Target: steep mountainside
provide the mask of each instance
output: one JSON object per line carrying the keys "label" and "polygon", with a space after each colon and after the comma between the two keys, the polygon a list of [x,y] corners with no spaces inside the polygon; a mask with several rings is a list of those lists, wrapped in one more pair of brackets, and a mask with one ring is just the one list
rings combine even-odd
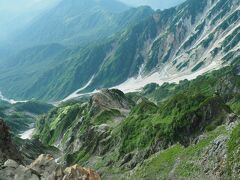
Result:
{"label": "steep mountainside", "polygon": [[[39,45],[25,49],[16,53],[12,53],[11,57],[2,56],[0,60],[1,67],[0,74],[0,88],[4,95],[17,99],[28,99],[37,98],[43,100],[53,100],[60,99],[68,95],[89,81],[90,77],[99,67],[104,56],[106,56],[107,50],[111,45],[105,45],[95,42],[89,45],[82,47],[70,47],[63,42],[57,39],[58,43],[52,43],[43,45]],[[148,7],[141,7],[137,8],[131,8],[116,14],[108,13],[104,19],[100,18],[98,14],[96,16],[98,21],[97,25],[104,28],[88,27],[93,30],[87,30],[88,34],[85,38],[92,42],[91,37],[95,41],[104,37],[111,35],[115,32],[121,31],[126,27],[136,23],[150,16],[154,11]],[[75,5],[70,3],[67,7],[61,5],[57,8],[68,8],[60,12],[63,16],[59,16],[52,13],[50,17],[53,18],[59,18],[59,23],[64,21],[65,16],[70,16],[73,10],[73,9],[69,7],[75,6],[74,7],[79,18],[81,17],[84,22],[89,22],[88,12],[84,11],[86,14],[81,15],[82,11],[77,11],[77,9],[82,8],[80,1],[72,1],[79,4]],[[68,39],[75,33],[70,30],[76,28],[83,28],[81,23],[77,18],[75,26],[66,26],[67,30],[63,32]],[[44,24],[42,28],[46,29],[46,27],[52,26],[56,29],[48,31],[56,35],[62,29],[55,25],[44,16],[43,19],[45,19]],[[48,38],[48,32],[35,35],[41,39]],[[101,11],[107,11],[105,5],[104,1],[100,1]],[[87,11],[91,9],[91,13],[95,12],[96,10],[95,6],[91,8],[84,8]],[[34,24],[32,32],[37,33],[35,29],[40,29]],[[112,11],[116,11],[109,1],[105,1],[111,4],[107,8],[113,7]],[[81,30],[75,30],[77,35],[81,35]],[[29,42],[37,42],[35,36]],[[58,38],[62,40],[64,39],[61,34]],[[27,32],[28,36],[20,36],[23,37],[32,37]],[[74,35],[73,39],[78,41],[76,36]],[[24,42],[22,39],[17,42]],[[64,1],[61,3],[66,3],[69,1]],[[91,7],[91,3],[86,4]],[[83,44],[79,40],[78,44]],[[49,36],[54,37],[50,33]],[[59,43],[64,43],[64,45],[60,44]]]}
{"label": "steep mountainside", "polygon": [[[100,180],[100,176],[95,172],[93,170],[82,167],[80,165],[76,165],[69,167],[62,165],[58,164],[55,160],[58,155],[59,151],[55,148],[42,145],[39,141],[29,141],[19,140],[18,145],[15,144],[16,140],[12,140],[12,138],[9,129],[3,121],[4,120],[0,120],[0,129],[1,133],[0,138],[0,180],[29,180],[62,179],[69,180],[87,177],[94,180]],[[48,154],[38,154],[42,152],[54,154],[55,156]],[[26,164],[31,164],[27,166]],[[28,159],[33,158],[35,159]]]}
{"label": "steep mountainside", "polygon": [[[160,83],[172,79],[196,72],[200,74],[204,71],[219,68],[239,56],[239,27],[240,5],[238,0],[189,0],[177,7],[162,11],[157,11],[150,17],[132,25],[123,32],[105,41],[97,43],[84,47],[58,53],[48,60],[44,64],[43,58],[35,59],[39,64],[32,68],[31,63],[23,64],[25,57],[20,55],[21,59],[20,64],[4,67],[1,73],[0,86],[5,95],[17,98],[35,98],[47,100],[57,100],[62,99],[80,88],[86,92],[105,87],[112,87],[120,84],[132,77],[137,77],[137,80],[131,79],[130,83],[139,82],[143,87],[146,83],[155,82]],[[126,88],[118,87],[123,90],[126,90]],[[126,15],[122,17],[128,19]],[[128,90],[134,88],[130,86]],[[53,65],[48,62],[54,62]],[[139,8],[143,10],[147,8]]]}
{"label": "steep mountainside", "polygon": [[149,8],[143,12],[138,11],[134,8],[130,8],[118,1],[112,0],[62,0],[58,5],[50,10],[34,22],[17,36],[17,38],[12,40],[19,42],[21,46],[22,45],[30,46],[37,45],[47,44],[52,43],[57,43],[73,45],[77,45],[105,38],[120,30],[124,27],[126,27],[129,23],[134,22],[137,18],[141,18],[147,15],[153,11]]}
{"label": "steep mountainside", "polygon": [[4,119],[5,124],[10,128],[11,133],[14,133],[15,135],[20,134],[28,130],[33,128],[37,118],[37,116],[46,113],[51,109],[53,108],[53,106],[48,104],[38,102],[34,101],[24,102],[19,102],[15,104],[10,104],[10,103],[6,101],[0,100],[0,118]]}
{"label": "steep mountainside", "polygon": [[121,38],[118,39],[117,46],[112,50],[110,55],[104,61],[92,82],[89,86],[90,90],[100,87],[110,87],[124,81],[129,77],[140,74],[144,76],[152,72],[157,72],[157,78],[167,80],[177,74],[180,76],[184,73],[191,73],[208,66],[215,68],[221,66],[221,63],[225,63],[230,59],[239,56],[239,35],[240,5],[238,0],[228,0],[230,1],[220,0],[213,1],[205,0],[201,1],[193,0],[189,0],[178,7],[163,11],[156,12],[151,18],[135,26],[128,31],[122,34]]}
{"label": "steep mountainside", "polygon": [[[97,170],[101,175],[103,179],[110,179],[130,177],[134,179],[173,179],[177,178],[190,179],[227,179],[228,177],[239,178],[239,163],[236,155],[239,149],[238,143],[240,106],[239,100],[240,94],[240,74],[239,59],[227,67],[204,75],[192,81],[183,81],[179,84],[147,85],[142,92],[125,94],[118,90],[103,90],[91,97],[89,101],[83,100],[76,102],[64,103],[39,120],[35,137],[40,139],[43,143],[59,147],[65,153],[60,161],[70,165],[79,163]],[[157,104],[153,103],[149,99],[154,100]]]}
{"label": "steep mountainside", "polygon": [[19,152],[16,147],[12,142],[11,135],[9,131],[9,129],[6,125],[2,119],[0,119],[0,133],[1,131],[0,140],[0,165],[6,161],[6,160],[10,158],[16,161],[21,162],[22,160],[22,158]]}

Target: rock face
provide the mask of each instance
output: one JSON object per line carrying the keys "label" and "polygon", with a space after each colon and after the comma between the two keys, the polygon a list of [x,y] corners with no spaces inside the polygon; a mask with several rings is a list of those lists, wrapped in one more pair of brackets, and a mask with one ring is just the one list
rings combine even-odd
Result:
{"label": "rock face", "polygon": [[[67,154],[69,152],[73,153],[78,151],[82,148],[88,148],[87,152],[91,150],[91,151],[98,154],[101,154],[109,148],[109,141],[111,137],[111,129],[117,126],[129,113],[134,104],[124,93],[118,90],[114,89],[109,90],[105,89],[97,93],[92,96],[89,102],[83,103],[77,103],[73,106],[69,105],[57,108],[50,116],[42,119],[37,128],[37,134],[39,134],[39,139],[46,143],[51,142],[51,145],[56,144]],[[90,127],[89,123],[93,124]],[[45,128],[48,126],[50,129]],[[65,131],[68,130],[68,133]]]}
{"label": "rock face", "polygon": [[90,113],[93,115],[95,115],[100,112],[98,111],[112,109],[116,109],[124,111],[128,111],[132,106],[133,104],[125,95],[122,91],[115,89],[110,90],[108,89],[103,89],[105,90],[101,90],[100,92],[93,95],[90,102]]}
{"label": "rock face", "polygon": [[15,161],[20,162],[22,161],[22,158],[19,152],[16,147],[12,142],[11,136],[9,130],[9,129],[3,121],[3,120],[0,119],[0,164],[1,164],[5,161],[10,158],[10,159],[14,159]]}
{"label": "rock face", "polygon": [[0,179],[3,180],[39,180],[40,178],[39,174],[36,172],[24,166],[19,164],[13,160],[8,159],[4,164],[2,168],[1,166],[0,173]]}
{"label": "rock face", "polygon": [[78,180],[76,179],[83,180],[100,180],[100,176],[95,172],[93,170],[82,167],[78,165],[76,165],[69,167],[65,168],[62,166],[56,163],[54,159],[51,155],[40,155],[35,161],[28,166],[24,166],[19,164],[13,160],[7,160],[0,171],[0,179],[3,180]]}
{"label": "rock face", "polygon": [[62,177],[63,175],[63,168],[55,162],[53,157],[50,155],[40,155],[35,161],[30,164],[28,168],[29,168],[39,173],[39,175],[43,178],[50,178],[54,179],[54,178],[58,179]]}
{"label": "rock face", "polygon": [[69,167],[65,169],[64,174],[65,174],[63,179],[66,180],[78,179],[95,180],[99,180],[100,178],[100,176],[95,172],[93,170],[84,168],[78,165],[74,165],[74,166]]}
{"label": "rock face", "polygon": [[[138,13],[144,16],[131,16],[128,12],[126,16],[121,16],[120,24],[124,24],[133,17],[137,17],[132,26],[108,40],[99,44],[98,43],[82,48],[66,48],[56,44],[51,44],[53,41],[45,46],[37,47],[28,49],[18,54],[9,67],[9,73],[3,73],[0,82],[3,92],[9,96],[29,99],[34,98],[39,98],[47,100],[59,100],[66,97],[73,92],[89,83],[85,91],[93,91],[98,88],[115,86],[124,82],[133,77],[138,76],[137,84],[142,75],[146,75],[141,83],[155,82],[157,77],[161,80],[171,79],[172,76],[178,77],[183,76],[202,69],[199,73],[220,67],[222,62],[228,62],[233,60],[239,56],[239,18],[240,14],[239,7],[239,0],[188,0],[180,6],[162,11],[156,11],[153,15],[149,17],[152,12],[148,13]],[[70,18],[68,23],[64,23],[65,17],[60,21],[60,24],[70,25],[60,36],[60,41],[64,39],[63,34],[67,34],[71,37],[73,33],[70,29],[82,21],[76,17],[82,17],[78,15]],[[46,31],[47,25],[42,27],[42,31],[35,27],[26,37],[33,33]],[[49,40],[58,34],[46,32],[43,36],[49,35],[49,37],[44,39]],[[71,8],[66,12],[66,6],[60,14],[69,13],[78,6]],[[88,18],[97,20],[104,20],[95,14],[97,13],[92,14],[96,19],[91,16]],[[114,20],[108,17],[104,29],[109,26],[109,21]],[[34,36],[34,42],[41,39],[40,36]],[[46,20],[53,16],[55,12],[47,15]],[[153,72],[159,72],[153,76],[147,77]],[[115,24],[106,29],[114,29]],[[50,62],[54,64],[54,66],[47,67]],[[56,25],[54,20],[53,28],[50,31],[52,32]],[[76,10],[77,14],[83,12],[80,10]],[[34,71],[31,77],[27,75]],[[73,30],[79,34],[79,30]],[[74,35],[74,41],[78,42],[76,39]],[[83,10],[88,12],[88,8]],[[56,30],[62,30],[61,27]],[[65,40],[69,40],[68,36]],[[21,86],[24,82],[25,86]],[[95,30],[99,28],[92,28]]]}
{"label": "rock face", "polygon": [[228,137],[223,135],[221,135],[215,139],[206,149],[205,153],[202,159],[201,164],[202,164],[204,168],[204,172],[208,175],[212,174],[211,175],[218,178],[218,179],[222,179],[224,178],[223,175],[226,175],[227,159],[227,145]]}
{"label": "rock face", "polygon": [[56,163],[54,158],[50,155],[46,155],[42,154],[34,161],[28,166],[23,165],[23,162],[30,162],[25,160],[26,157],[35,157],[35,152],[34,148],[41,147],[39,151],[41,151],[42,146],[36,146],[30,147],[29,145],[24,148],[33,148],[33,150],[25,149],[21,149],[25,151],[25,154],[17,149],[16,145],[12,142],[11,135],[8,128],[2,120],[0,120],[0,133],[1,131],[0,138],[0,180],[63,180],[61,179],[68,180],[73,180],[77,179],[88,180],[99,180],[100,176],[92,170],[84,168],[78,165],[71,166],[65,169],[65,167]]}

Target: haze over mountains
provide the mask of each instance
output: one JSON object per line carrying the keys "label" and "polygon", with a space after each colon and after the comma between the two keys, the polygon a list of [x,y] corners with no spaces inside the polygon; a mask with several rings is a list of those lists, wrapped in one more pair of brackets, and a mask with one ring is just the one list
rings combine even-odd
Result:
{"label": "haze over mountains", "polygon": [[[131,8],[117,1],[107,0],[100,1],[90,0],[70,0],[61,2],[35,20],[32,24],[12,38],[16,48],[10,57],[1,60],[2,66],[0,73],[0,87],[4,95],[19,99],[29,99],[33,98],[45,100],[62,100],[72,93],[88,84],[83,92],[90,92],[96,89],[116,86],[126,81],[130,78],[135,78],[139,81],[152,82],[161,82],[168,81],[170,77],[186,75],[204,68],[211,69],[221,67],[221,63],[239,56],[239,0],[223,0],[213,1],[205,0],[201,1],[189,0],[177,7],[161,11],[154,11],[149,7]],[[22,49],[19,53],[16,49]],[[143,83],[140,87],[147,84]]]}
{"label": "haze over mountains", "polygon": [[132,1],[124,0],[120,0],[120,1],[130,5],[133,6],[148,5],[152,7],[154,9],[164,9],[172,7],[178,5],[186,0],[166,0],[168,1],[164,0],[130,0]]}
{"label": "haze over mountains", "polygon": [[[0,4],[4,4],[0,24],[4,26],[0,46],[0,180],[61,179],[70,180],[90,178],[95,180],[106,179],[197,179],[240,179],[240,146],[239,142],[240,132],[240,0],[187,0],[176,6],[165,9],[166,3],[172,2],[176,5],[182,1],[148,1],[149,6],[137,6],[147,1],[141,0],[126,1],[108,0],[36,0],[32,1],[20,0],[7,1],[3,0]],[[165,10],[155,10],[156,6]],[[4,21],[9,16],[10,23]]]}
{"label": "haze over mountains", "polygon": [[8,43],[10,37],[14,35],[16,33],[23,28],[25,28],[28,24],[32,22],[32,20],[44,11],[52,7],[59,0],[42,0],[38,1],[18,0],[10,0],[12,1],[5,0],[1,0],[0,3],[0,28],[1,26],[0,33],[0,42],[4,41],[4,42]]}
{"label": "haze over mountains", "polygon": [[[39,17],[40,14],[44,12],[51,8],[58,3],[59,3],[60,0],[36,0],[38,1],[32,0],[28,1],[24,0],[13,0],[9,1],[5,0],[1,0],[0,5],[0,40],[3,41],[9,40],[8,38],[15,33],[25,27],[31,23],[33,19]],[[160,8],[168,8],[178,4],[184,0],[171,0],[166,2],[166,1],[160,2],[162,1],[126,1],[122,0],[126,5],[133,6],[148,5],[155,9]]]}
{"label": "haze over mountains", "polygon": [[[131,14],[127,20],[125,12],[129,7],[117,1],[107,0],[95,1],[97,0],[83,0],[79,1],[73,0],[68,0],[66,1],[62,1],[58,4],[52,9],[47,12],[39,18],[28,27],[17,35],[16,41],[24,44],[20,45],[30,46],[47,44],[52,43],[60,43],[64,44],[77,45],[94,40],[96,41],[102,37],[106,37],[112,34],[125,26],[133,21],[138,15]],[[145,15],[143,13],[143,18]]]}

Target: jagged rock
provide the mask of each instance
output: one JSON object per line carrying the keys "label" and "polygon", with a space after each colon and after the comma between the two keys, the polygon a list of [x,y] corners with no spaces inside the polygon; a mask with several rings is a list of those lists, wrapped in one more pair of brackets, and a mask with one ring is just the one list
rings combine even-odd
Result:
{"label": "jagged rock", "polygon": [[29,168],[34,170],[38,172],[41,176],[43,178],[47,178],[52,177],[54,179],[60,179],[63,175],[63,168],[55,162],[54,158],[50,155],[40,155],[34,162],[30,164]]}
{"label": "jagged rock", "polygon": [[91,169],[89,169],[76,165],[64,169],[64,167],[56,163],[54,159],[51,155],[40,155],[35,161],[28,166],[24,166],[19,164],[15,161],[10,159],[5,162],[4,165],[0,170],[0,179],[3,180],[100,180],[100,176],[95,172]]}
{"label": "jagged rock", "polygon": [[227,123],[226,121],[227,125],[226,128],[230,133],[239,123],[240,119],[237,115],[232,113],[232,114],[229,115],[227,119]]}
{"label": "jagged rock", "polygon": [[100,180],[100,176],[95,172],[93,170],[84,168],[78,165],[74,165],[74,166],[69,167],[65,169],[64,174],[65,174],[63,178],[63,180],[73,180],[77,179],[84,180]]}
{"label": "jagged rock", "polygon": [[6,125],[3,120],[0,119],[0,164],[4,163],[7,159],[12,159],[18,162],[22,162],[22,158],[18,150],[14,144],[12,142],[11,135],[9,131],[9,129]]}
{"label": "jagged rock", "polygon": [[18,163],[13,160],[9,159],[4,163],[4,167],[9,167],[16,168],[20,165]]}
{"label": "jagged rock", "polygon": [[238,116],[236,114],[232,113],[228,115],[226,122],[228,125],[232,123],[237,121],[238,120]]}
{"label": "jagged rock", "polygon": [[[84,135],[82,138],[83,147],[88,147],[91,149],[91,153],[94,153],[99,155],[102,154],[108,150],[110,145],[109,142],[111,138],[111,131],[109,126],[105,124],[101,124],[103,125],[95,126],[91,127]],[[89,145],[93,145],[94,146],[89,146]]]}
{"label": "jagged rock", "polygon": [[16,143],[17,146],[22,156],[23,156],[23,160],[24,164],[29,164],[33,162],[33,161],[39,157],[39,155],[44,154],[49,154],[53,156],[54,158],[58,158],[60,155],[60,150],[56,148],[51,146],[47,146],[45,145],[37,139],[25,140],[19,139]]}
{"label": "jagged rock", "polygon": [[91,98],[90,103],[90,114],[93,116],[100,112],[101,110],[110,109],[117,109],[130,110],[133,104],[133,102],[128,99],[124,94],[122,91],[116,89],[108,90],[110,89],[105,89],[103,90],[102,90],[98,93],[94,94]]}
{"label": "jagged rock", "polygon": [[121,166],[127,163],[133,158],[134,154],[132,153],[128,153],[130,154],[126,154],[123,158],[120,164],[120,166]]}
{"label": "jagged rock", "polygon": [[226,175],[226,171],[227,155],[227,145],[228,137],[223,135],[222,135],[218,137],[217,137],[206,150],[201,164],[203,165],[205,173],[208,174],[209,174],[217,178],[218,179],[222,179],[226,178],[223,176]]}
{"label": "jagged rock", "polygon": [[17,163],[16,161],[10,159],[5,162],[3,167],[0,170],[0,179],[3,180],[39,180],[40,178],[39,174],[33,170],[30,169],[24,166]]}

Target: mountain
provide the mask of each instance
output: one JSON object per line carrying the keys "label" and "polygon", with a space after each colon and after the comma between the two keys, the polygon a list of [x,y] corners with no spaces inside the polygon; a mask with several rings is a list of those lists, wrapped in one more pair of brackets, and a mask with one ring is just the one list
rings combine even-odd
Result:
{"label": "mountain", "polygon": [[191,73],[204,68],[214,68],[219,67],[221,63],[225,63],[230,59],[239,56],[239,17],[240,13],[239,8],[239,1],[233,0],[227,2],[222,0],[212,1],[205,0],[201,1],[190,0],[177,7],[163,11],[158,11],[151,17],[147,20],[135,26],[125,33],[114,42],[119,45],[111,51],[110,56],[106,57],[92,82],[89,86],[90,90],[101,87],[110,87],[124,82],[130,77],[139,75],[141,78],[150,74],[157,72],[156,76],[161,80],[168,79],[182,74]]}
{"label": "mountain", "polygon": [[[41,58],[45,55],[33,56],[30,61],[25,61],[26,54],[31,57],[31,53],[35,54],[31,49],[25,54],[19,54],[15,57],[20,63],[13,60],[11,66],[4,67],[1,71],[0,87],[4,95],[22,99],[24,98],[29,99],[34,98],[46,100],[61,100],[81,88],[81,92],[89,92],[101,88],[107,88],[116,86],[122,90],[127,91],[135,90],[133,86],[140,88],[150,82],[161,83],[168,81],[178,81],[187,77],[191,79],[204,72],[222,67],[239,56],[239,18],[240,14],[238,0],[213,0],[215,1],[205,0],[200,1],[194,0],[189,0],[179,6],[162,11],[158,10],[154,14],[140,20],[136,17],[139,21],[133,23],[129,26],[111,38],[92,43],[83,47],[74,48],[69,51],[58,51],[53,57]],[[135,10],[142,12],[150,12],[143,7]],[[39,62],[32,67],[31,61],[33,60]],[[134,10],[127,11],[124,11],[125,15]],[[141,13],[141,17],[145,17],[145,13]],[[126,19],[133,16],[130,14]],[[37,50],[37,53],[42,51]]]}
{"label": "mountain", "polygon": [[[69,47],[67,44],[55,43],[43,45],[32,46],[21,51],[12,53],[10,57],[1,59],[0,62],[2,69],[0,70],[1,78],[1,90],[4,95],[8,96],[12,94],[11,96],[18,99],[21,99],[25,97],[30,98],[41,98],[43,100],[55,100],[68,95],[71,92],[77,89],[89,80],[88,77],[95,71],[99,64],[99,62],[94,62],[99,54],[97,47],[101,48],[101,43],[97,42],[94,42],[82,47],[84,45]],[[138,8],[131,8],[117,15],[115,19],[117,25],[113,27],[106,14],[105,20],[100,18],[98,25],[102,25],[106,19],[111,28],[108,26],[101,31],[105,32],[110,31],[107,29],[111,29],[111,33],[118,31],[123,31],[124,27],[134,24],[150,16],[154,11],[148,7],[140,7]],[[88,27],[92,28],[93,32],[89,32],[89,36],[93,37],[96,36],[101,37],[100,33],[96,27]],[[55,92],[55,87],[59,85],[65,89],[64,92]],[[79,73],[80,68],[95,63],[96,69],[92,65],[92,70],[85,68],[80,71]],[[90,18],[87,14],[82,17],[83,21],[88,22],[87,19]],[[82,28],[82,24],[80,23],[75,27]],[[76,77],[84,76],[86,77],[81,80]],[[75,6],[75,10],[81,8],[81,6]],[[76,75],[75,72],[76,68],[79,69]],[[70,8],[66,13],[73,10]],[[90,60],[84,59],[89,56]],[[68,15],[63,14],[62,18]],[[50,22],[49,22],[51,26],[55,26]],[[70,32],[72,27],[68,27]],[[46,86],[41,86],[43,82]],[[9,87],[4,88],[5,84]],[[77,2],[81,5],[80,1],[75,1]],[[45,36],[46,32],[41,34]],[[37,42],[35,39],[31,42]],[[47,86],[48,92],[45,91]],[[63,22],[60,18],[59,22]],[[107,52],[103,52],[103,56]],[[57,7],[62,7],[61,4]],[[59,18],[59,15],[54,17]],[[90,57],[95,54],[95,57]],[[65,4],[65,1],[61,2]],[[103,3],[106,1],[100,1]],[[59,31],[57,27],[56,31]],[[53,33],[57,35],[57,32]],[[92,38],[86,38],[89,40]],[[8,81],[10,77],[11,81]],[[109,6],[112,5],[110,2]],[[87,1],[89,6],[89,1]],[[69,75],[64,75],[65,73]],[[114,12],[118,10],[114,10]],[[40,34],[36,36],[40,36]]]}
{"label": "mountain", "polygon": [[60,162],[65,162],[68,166],[78,163],[96,170],[103,179],[125,179],[129,178],[136,179],[173,179],[177,177],[183,179],[227,179],[231,177],[235,179],[239,179],[239,163],[238,159],[239,139],[240,92],[239,79],[240,68],[239,59],[232,62],[230,66],[205,74],[191,81],[185,80],[179,84],[149,85],[145,87],[143,91],[125,94],[119,90],[115,89],[109,90],[105,89],[92,95],[89,99],[82,99],[61,104],[38,121],[35,137],[40,139],[43,143],[56,146],[63,151],[64,155],[60,158]]}
{"label": "mountain", "polygon": [[[36,20],[29,26],[19,33],[16,38],[12,38],[14,42],[19,42],[19,46],[26,45],[27,47],[35,45],[40,45],[52,43],[57,43],[73,45],[77,44],[77,45],[105,38],[120,30],[125,27],[130,23],[134,21],[138,18],[145,17],[142,15],[148,15],[152,11],[150,8],[144,12],[140,12],[135,9],[130,8],[124,4],[118,1],[112,0],[62,0],[57,6],[51,9],[42,16]],[[146,13],[141,15],[140,13]]]}
{"label": "mountain", "polygon": [[50,0],[46,1],[42,0],[38,1],[27,1],[29,0],[13,1],[1,0],[0,5],[0,36],[1,44],[2,46],[3,42],[8,42],[10,38],[20,31],[25,27],[33,22],[35,18],[36,18],[47,10],[55,5],[58,0]]}
{"label": "mountain", "polygon": [[0,146],[0,164],[1,164],[7,160],[9,158],[14,159],[16,161],[21,162],[22,160],[22,158],[15,145],[15,144],[12,143],[11,135],[9,131],[9,129],[3,121],[1,118],[0,123],[0,129],[1,133],[0,140]]}
{"label": "mountain", "polygon": [[[239,156],[240,104],[239,100],[240,94],[240,58],[231,62],[229,66],[202,75],[191,81],[185,80],[178,83],[166,83],[161,86],[154,84],[147,85],[142,91],[126,94],[116,89],[104,89],[90,97],[63,103],[51,110],[46,114],[39,117],[33,140],[23,140],[11,134],[4,121],[0,120],[0,127],[1,133],[0,140],[0,179],[15,179],[21,180],[36,179],[47,179],[51,177],[55,179],[76,179],[80,177],[91,177],[95,179],[174,179],[178,178],[185,179],[239,179]],[[23,103],[17,105],[18,109],[28,109],[34,106]],[[58,149],[50,145],[56,145]]]}
{"label": "mountain", "polygon": [[146,0],[148,1],[140,0],[130,0],[132,1],[124,0],[120,0],[120,1],[130,5],[133,6],[146,5],[146,4],[150,6],[154,9],[165,9],[170,8],[176,6],[185,1],[186,0],[167,0],[169,1],[161,0]]}
{"label": "mountain", "polygon": [[[23,149],[20,151],[15,143],[12,139],[9,129],[1,119],[0,121],[0,129],[1,133],[0,140],[0,179],[7,180],[17,179],[18,180],[43,179],[49,179],[51,176],[51,179],[64,179],[68,180],[81,178],[88,177],[92,179],[100,180],[100,176],[95,172],[93,170],[76,165],[70,167],[66,167],[63,165],[59,165],[55,160],[53,155],[47,154],[42,154],[37,157],[34,161],[30,161],[30,163],[27,167],[25,164],[26,158],[30,158],[35,152],[40,153],[44,147],[43,152],[51,152],[57,154],[58,152],[55,148],[51,148],[43,146],[39,141],[37,145],[36,142],[23,151]],[[18,140],[21,141],[21,146],[25,146],[23,140]]]}
{"label": "mountain", "polygon": [[15,104],[10,104],[9,102],[2,100],[0,100],[0,117],[4,119],[5,124],[10,128],[11,133],[22,136],[22,132],[23,133],[28,130],[33,129],[38,115],[44,114],[48,112],[54,106],[47,104],[43,103],[34,101],[23,102],[19,102]]}
{"label": "mountain", "polygon": [[[63,0],[46,14],[35,21],[36,23],[26,29],[25,33],[29,34],[29,39],[19,34],[15,51],[1,44],[0,51],[0,136],[0,179],[6,180],[51,179],[154,179],[240,179],[240,146],[239,142],[240,132],[240,21],[240,0],[188,0],[180,5],[170,9],[153,11],[150,7],[129,8],[116,1],[104,0]],[[74,23],[66,27],[66,21]],[[48,31],[39,32],[37,27]],[[43,102],[52,102],[55,106]],[[83,31],[87,41],[82,36]]]}

